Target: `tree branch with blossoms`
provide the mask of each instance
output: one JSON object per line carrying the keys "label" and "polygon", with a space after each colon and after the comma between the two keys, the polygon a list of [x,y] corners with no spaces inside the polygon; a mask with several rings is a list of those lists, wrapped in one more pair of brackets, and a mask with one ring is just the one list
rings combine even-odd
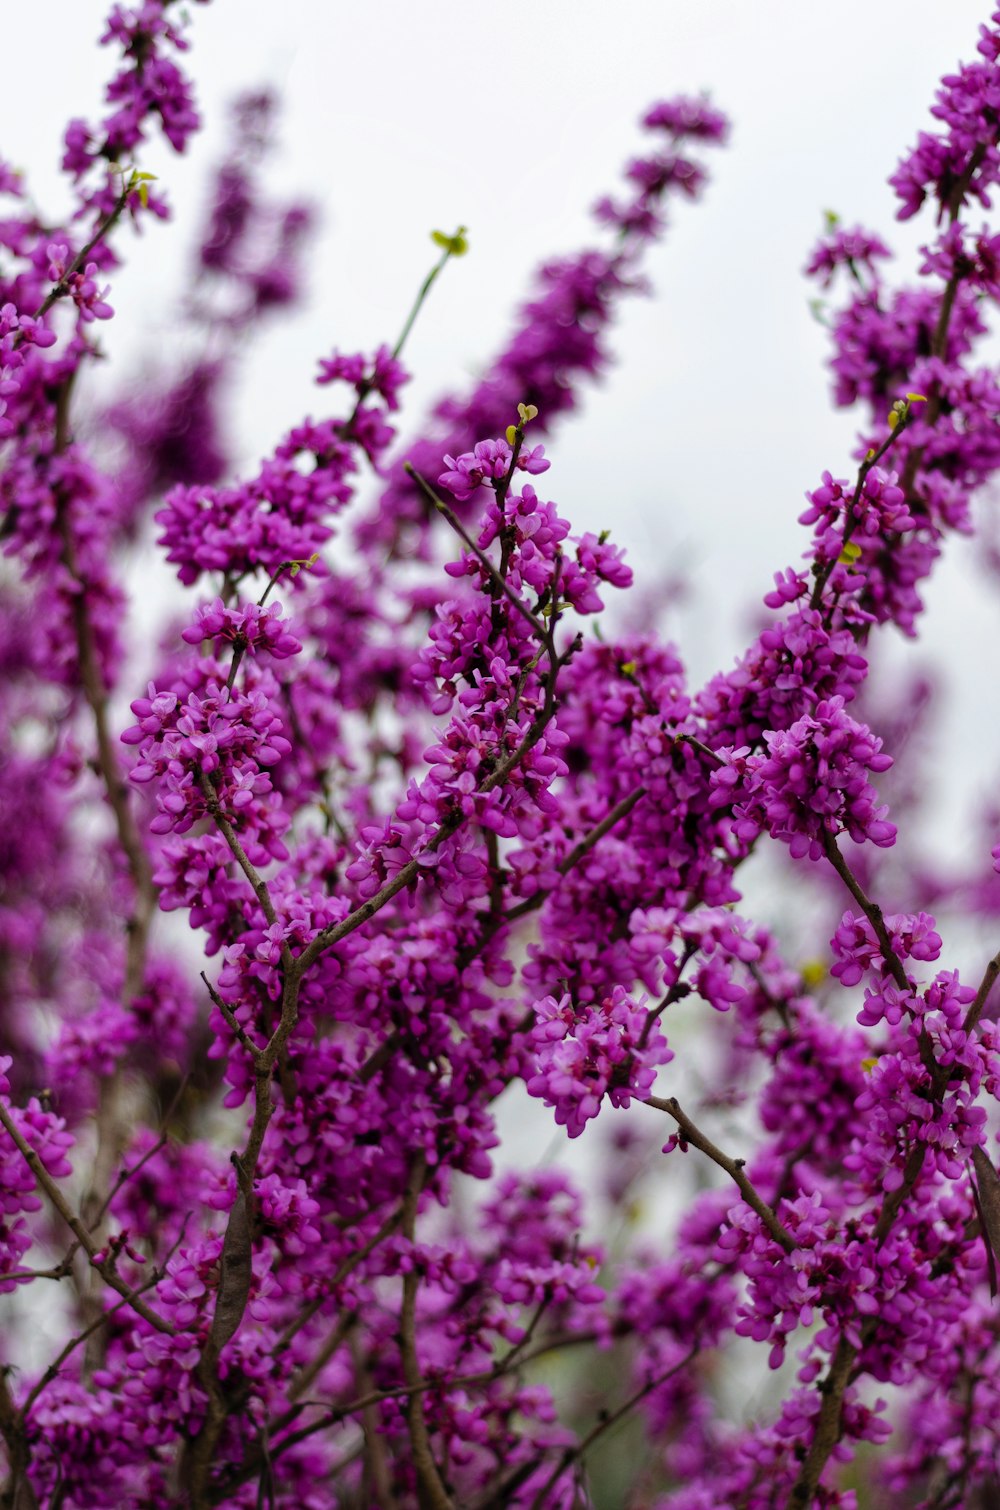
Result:
{"label": "tree branch with blossoms", "polygon": [[[672,204],[699,196],[727,123],[705,98],[666,100],[647,109],[621,191],[599,200],[592,246],[542,266],[505,345],[466,392],[447,396],[397,449],[407,338],[446,262],[468,250],[467,232],[434,233],[435,258],[395,342],[318,356],[322,411],[291,427],[241,474],[219,425],[225,385],[268,312],[284,314],[298,295],[309,213],[263,191],[273,100],[245,95],[190,266],[191,292],[151,371],[78,437],[74,425],[128,222],[169,216],[157,177],[107,164],[145,162],[153,137],[183,151],[199,124],[185,61],[192,21],[167,0],[112,8],[102,41],[118,55],[99,120],[70,122],[63,146],[73,219],[46,223],[0,163],[0,507],[4,518],[0,624],[10,674],[0,690],[4,882],[0,905],[0,1285],[11,1326],[0,1401],[5,1504],[316,1505],[568,1507],[642,1499],[672,1509],[846,1506],[852,1495],[931,1503],[993,1491],[1000,1392],[993,1307],[1000,1201],[994,1149],[1000,1051],[992,1001],[1000,954],[970,984],[939,962],[956,919],[996,924],[1000,888],[918,864],[919,782],[899,797],[900,721],[869,692],[888,625],[912,638],[923,625],[922,585],[1000,471],[1000,381],[988,360],[986,307],[1000,296],[1000,235],[972,221],[1000,181],[1000,12],[980,33],[978,60],[943,78],[932,121],[890,180],[904,217],[936,207],[914,287],[889,274],[882,238],[831,218],[808,271],[848,290],[828,312],[835,403],[862,407],[855,455],[806,494],[804,560],[777,573],[751,644],[700,688],[647,612],[623,630],[606,610],[633,575],[608,531],[577,533],[550,494],[558,426],[608,364],[620,302],[640,290]],[[122,583],[131,541],[153,537],[175,574],[178,612],[160,646],[133,625]],[[36,1283],[68,1279],[49,1344],[34,1329]],[[552,1145],[550,1124],[586,1141],[586,1191]],[[627,1417],[635,1449],[597,1465],[593,1449]],[[670,1118],[677,1131],[653,1152],[635,1100]],[[754,1409],[734,1418],[720,1382],[734,1366]],[[774,861],[762,923],[753,872],[769,850]],[[145,696],[132,685],[138,650],[151,657]],[[116,749],[117,705],[130,697],[133,719]],[[809,957],[794,926],[808,893]],[[524,1130],[524,1168],[503,1145]]]}

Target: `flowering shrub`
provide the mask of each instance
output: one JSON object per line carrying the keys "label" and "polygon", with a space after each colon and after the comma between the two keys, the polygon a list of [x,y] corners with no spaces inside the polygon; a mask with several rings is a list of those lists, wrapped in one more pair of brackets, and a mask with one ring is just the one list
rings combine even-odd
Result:
{"label": "flowering shrub", "polygon": [[[677,198],[697,199],[727,121],[700,98],[655,103],[641,119],[649,149],[597,205],[598,247],[545,266],[508,343],[470,393],[442,399],[414,441],[396,444],[407,334],[435,279],[467,248],[466,231],[433,234],[439,255],[397,343],[315,357],[326,414],[293,427],[247,477],[233,476],[218,419],[240,343],[295,299],[308,210],[268,200],[258,174],[274,108],[265,94],[242,99],[196,262],[189,352],[108,407],[92,447],[73,426],[132,227],[169,211],[142,159],[151,136],[183,152],[200,122],[183,59],[198,23],[165,0],[114,6],[102,41],[121,56],[100,122],[70,121],[62,164],[76,198],[65,226],[43,219],[15,171],[0,163],[0,504],[5,565],[0,582],[0,1089],[1,1505],[34,1507],[418,1507],[427,1510],[633,1505],[678,1510],[993,1504],[1000,1492],[1000,1419],[997,955],[967,981],[948,961],[948,916],[998,917],[1000,890],[988,872],[950,884],[877,857],[905,849],[907,801],[891,821],[882,780],[907,751],[890,715],[866,698],[870,664],[890,626],[918,633],[924,581],[1000,468],[1000,381],[981,356],[1000,282],[1000,235],[984,222],[1000,172],[1000,11],[981,30],[978,61],[944,77],[927,131],[892,176],[902,219],[930,211],[915,285],[893,284],[890,250],[873,231],[831,225],[808,267],[830,293],[835,399],[861,416],[855,468],[839,457],[806,497],[804,562],[777,569],[754,643],[700,689],[656,628],[617,634],[610,605],[633,584],[622,541],[575,529],[559,503],[555,424],[608,361],[608,328]],[[766,849],[800,888],[820,886],[824,960],[796,966],[785,935],[754,920],[743,866]],[[147,675],[137,666],[122,575],[130,543],[150,532],[185,591]],[[501,1145],[514,1117],[593,1150],[589,1190],[546,1160],[515,1170]],[[774,1376],[744,1414],[728,1409],[725,1380],[760,1361]],[[638,1195],[664,1190],[670,1205],[641,1222]]]}

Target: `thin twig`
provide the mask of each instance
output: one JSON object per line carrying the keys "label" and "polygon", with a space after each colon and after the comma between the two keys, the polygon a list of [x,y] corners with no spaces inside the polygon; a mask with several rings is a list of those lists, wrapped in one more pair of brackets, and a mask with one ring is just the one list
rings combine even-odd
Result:
{"label": "thin twig", "polygon": [[511,588],[505,578],[486,554],[471,537],[448,504],[442,499],[410,463],[406,461],[403,468],[413,479],[426,497],[446,520],[468,549],[478,560],[497,587],[508,599],[512,605],[526,620],[544,645],[548,644],[550,633],[548,628]]}
{"label": "thin twig", "polygon": [[71,280],[85,264],[87,258],[97,245],[114,227],[126,206],[130,197],[137,191],[133,188],[123,187],[112,209],[90,239],[76,255],[58,282],[55,284],[36,311],[33,318],[37,320],[42,318],[56,302],[68,294]]}
{"label": "thin twig", "polygon": [[71,1208],[47,1171],[40,1157],[23,1136],[0,1100],[0,1123],[18,1149],[53,1208],[73,1233],[90,1260],[91,1265],[111,1288],[124,1297],[135,1311],[158,1331],[167,1335],[176,1335],[176,1328],[133,1295],[133,1291],[117,1273],[109,1259],[98,1259],[99,1249],[85,1223]]}
{"label": "thin twig", "polygon": [[824,828],[821,835],[824,853],[871,924],[886,966],[900,990],[907,993],[912,989],[902,962],[893,949],[880,907],[867,896],[838,847],[835,836]]}
{"label": "thin twig", "polygon": [[988,964],[975,997],[968,1010],[962,1025],[963,1032],[970,1033],[976,1028],[984,1010],[988,999],[1000,971],[1000,952]]}
{"label": "thin twig", "polygon": [[[251,885],[269,925],[273,926],[277,921],[277,915],[266,883],[248,857],[229,819],[222,810],[217,793],[208,775],[199,770],[198,783],[209,812],[223,836],[231,852]],[[287,943],[283,941],[282,946],[283,963],[291,958]]]}
{"label": "thin twig", "polygon": [[789,1254],[797,1248],[795,1240],[780,1221],[770,1206],[761,1198],[745,1173],[744,1161],[732,1159],[721,1150],[698,1128],[681,1108],[676,1098],[663,1099],[651,1096],[644,1102],[671,1117],[679,1126],[684,1141],[697,1148],[727,1173],[738,1187],[745,1201],[758,1215],[774,1239]]}
{"label": "thin twig", "polygon": [[550,1502],[549,1496],[560,1478],[573,1463],[579,1461],[599,1439],[629,1413],[646,1397],[692,1362],[700,1349],[696,1343],[682,1359],[638,1389],[614,1411],[603,1417],[575,1447],[564,1449],[559,1462],[532,1502],[531,1510],[546,1510]]}
{"label": "thin twig", "polygon": [[248,1053],[255,1062],[263,1051],[253,1041],[242,1027],[232,1010],[209,981],[203,970],[200,976],[209,992],[211,998],[240,1044]]}

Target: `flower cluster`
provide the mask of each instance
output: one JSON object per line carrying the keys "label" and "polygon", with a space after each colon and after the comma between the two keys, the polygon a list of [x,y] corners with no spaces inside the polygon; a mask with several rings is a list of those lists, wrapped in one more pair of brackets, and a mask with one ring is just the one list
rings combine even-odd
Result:
{"label": "flower cluster", "polygon": [[867,778],[867,772],[881,773],[891,766],[893,758],[881,752],[882,741],[846,714],[841,696],[818,703],[814,714],[801,718],[786,731],[768,731],[764,738],[768,754],[752,755],[747,750],[722,752],[720,768],[712,777],[716,804],[732,806],[737,836],[750,842],[764,829],[787,844],[793,857],[817,860],[825,853],[824,842],[845,831],[858,844],[866,840],[883,847],[894,844],[896,833]]}
{"label": "flower cluster", "polygon": [[205,641],[219,640],[240,650],[255,654],[266,652],[280,661],[297,654],[302,650],[301,642],[291,634],[287,621],[282,616],[282,604],[275,602],[265,608],[253,603],[241,605],[238,609],[229,608],[218,597],[212,604],[198,607],[195,623],[182,631],[181,637],[189,644],[198,645]]}
{"label": "flower cluster", "polygon": [[[27,1216],[42,1210],[42,1202],[37,1194],[34,1175],[7,1130],[0,1127],[0,1293],[7,1293],[16,1288],[23,1258],[35,1239]],[[75,1141],[61,1119],[42,1107],[37,1098],[32,1098],[22,1110],[14,1108],[9,1101],[11,1088],[8,1076],[12,1062],[10,1056],[0,1056],[0,1093],[8,1115],[22,1137],[40,1160],[48,1174],[59,1177],[71,1174],[72,1168],[68,1155]]]}
{"label": "flower cluster", "polygon": [[658,1067],[674,1058],[655,1016],[643,1004],[634,1004],[620,985],[601,1003],[577,1008],[568,996],[544,998],[535,1005],[536,1022],[529,1035],[528,1048],[534,1071],[526,1080],[528,1092],[555,1109],[555,1122],[566,1127],[569,1137],[580,1136],[588,1120],[597,1116],[605,1095],[613,1106],[627,1107],[633,1097],[643,1101],[650,1094]]}
{"label": "flower cluster", "polygon": [[[830,943],[835,959],[831,972],[846,987],[857,985],[873,968],[885,970],[886,966],[880,943],[869,919],[847,911]],[[883,920],[891,951],[897,959],[935,960],[939,957],[942,946],[941,936],[935,931],[935,920],[923,912],[913,915],[887,915]]]}
{"label": "flower cluster", "polygon": [[920,132],[916,147],[900,163],[890,181],[901,202],[900,219],[910,218],[917,213],[929,193],[937,200],[940,211],[955,215],[967,199],[974,196],[986,207],[990,205],[989,189],[1000,179],[1000,149],[997,145],[1000,105],[997,90],[996,65],[1000,44],[1000,11],[993,12],[990,25],[981,27],[979,49],[983,60],[962,66],[958,72],[944,76],[931,113],[943,124],[939,133]]}
{"label": "flower cluster", "polygon": [[180,692],[149,687],[149,695],[132,703],[132,711],[139,721],[123,732],[123,743],[137,747],[138,758],[130,772],[132,782],[142,785],[155,782],[157,814],[151,824],[151,832],[185,834],[203,817],[220,813],[243,835],[250,855],[287,857],[279,837],[287,825],[278,794],[274,794],[269,771],[291,747],[264,684],[254,691],[227,687],[224,668],[209,659],[196,663]]}

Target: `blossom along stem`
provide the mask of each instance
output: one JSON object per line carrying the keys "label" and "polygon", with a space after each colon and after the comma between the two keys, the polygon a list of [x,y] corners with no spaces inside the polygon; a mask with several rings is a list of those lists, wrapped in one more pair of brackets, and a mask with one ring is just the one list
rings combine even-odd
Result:
{"label": "blossom along stem", "polygon": [[[447,503],[436,493],[419,473],[407,461],[403,468],[415,481],[423,494],[442,516],[484,568],[500,592],[502,592],[518,613],[524,617],[543,645],[549,647],[551,640],[551,631],[510,587],[504,576],[470,536]],[[509,475],[506,480],[509,487]]]}
{"label": "blossom along stem", "polygon": [[[83,1331],[72,1337],[39,1377],[25,1396],[17,1412],[19,1421],[23,1423],[27,1421],[33,1405],[43,1390],[58,1378],[62,1366],[75,1350],[85,1343],[94,1332],[107,1325],[126,1307],[131,1306],[134,1299],[156,1288],[164,1278],[165,1266],[157,1266],[143,1282],[126,1293],[118,1303],[101,1312]],[[180,1245],[184,1236],[186,1223],[167,1256],[168,1260]]]}
{"label": "blossom along stem", "polygon": [[[564,878],[573,871],[600,840],[628,816],[647,794],[647,789],[640,784],[618,802],[584,837],[574,845],[557,867],[559,875]],[[531,897],[503,912],[500,916],[502,922],[509,923],[537,910],[552,894],[553,889],[538,891]]]}
{"label": "blossom along stem", "polygon": [[[855,528],[858,505],[867,476],[901,437],[907,427],[909,416],[908,411],[904,411],[897,423],[877,449],[867,455],[860,464],[850,505],[846,512],[843,543],[846,547],[850,542]],[[836,560],[829,560],[823,564],[817,563],[814,567],[815,579],[809,606],[816,611],[822,606],[825,589],[836,564]],[[829,605],[826,612],[827,625],[832,621],[833,605]]]}
{"label": "blossom along stem", "polygon": [[[401,891],[412,883],[420,874],[422,858],[433,854],[462,825],[463,817],[457,814],[441,824],[424,845],[420,855],[407,863],[371,898],[354,909],[347,917],[318,934],[294,961],[292,969],[299,978],[319,956],[369,921]],[[579,648],[579,640],[575,640],[550,666],[543,706],[521,743],[481,782],[478,791],[487,793],[502,785],[539,740],[555,714],[555,682],[559,669],[566,665]]]}
{"label": "blossom along stem", "polygon": [[[272,1452],[275,1459],[331,1425],[362,1413],[371,1407],[387,1401],[406,1399],[415,1394],[425,1395],[464,1390],[471,1386],[490,1384],[506,1376],[516,1367],[520,1368],[546,1357],[597,1343],[597,1333],[575,1332],[556,1334],[532,1348],[527,1348],[527,1338],[493,1368],[469,1374],[458,1374],[448,1379],[422,1379],[418,1386],[402,1385],[383,1390],[371,1390],[347,1403],[328,1410],[322,1401],[303,1402],[275,1427],[283,1431],[307,1406],[324,1409],[325,1415],[281,1438]],[[213,1497],[215,1504],[228,1492],[258,1475],[262,1465],[259,1459],[250,1462],[218,1488]],[[345,1319],[344,1328],[338,1328],[339,1340],[342,1344],[351,1330]],[[656,1384],[664,1383],[669,1374],[657,1379]],[[641,1399],[647,1391],[643,1390],[636,1398]],[[490,1503],[499,1504],[494,1494]],[[505,1483],[499,1492],[504,1492],[509,1486]],[[634,1409],[635,1401],[626,1408]]]}
{"label": "blossom along stem", "polygon": [[[811,1504],[825,1465],[841,1437],[844,1396],[861,1349],[842,1334],[820,1391],[821,1403],[816,1429],[801,1471],[792,1490],[790,1505],[797,1509]],[[868,898],[841,853],[832,834],[824,834],[824,846],[827,857],[873,926],[887,968],[902,991],[911,989],[905,970],[891,944],[881,908]],[[873,1233],[877,1244],[884,1243],[918,1180],[926,1162],[927,1144],[917,1143],[909,1149],[900,1184],[886,1195]],[[1000,970],[1000,954],[991,961],[961,1027],[964,1033],[973,1032]],[[951,1072],[935,1063],[929,1044],[921,1037],[932,1067],[934,1089],[939,1096]],[[862,1347],[875,1330],[870,1317],[861,1325]]]}
{"label": "blossom along stem", "polygon": [[33,319],[41,320],[58,301],[68,295],[71,289],[73,277],[84,267],[90,255],[115,227],[130,199],[138,195],[135,186],[124,185],[112,209],[102,221],[93,235],[72,260],[63,275],[53,286],[34,313]]}
{"label": "blossom along stem", "polygon": [[[419,862],[414,860],[373,897],[329,933],[327,940],[321,934],[293,961],[286,944],[281,947],[285,975],[280,1022],[264,1052],[254,1056],[255,1112],[246,1148],[237,1163],[243,1178],[252,1187],[267,1128],[273,1112],[270,1084],[272,1070],[296,1023],[299,985],[303,975],[319,954],[369,920],[418,874]],[[224,1421],[224,1413],[214,1380],[214,1361],[208,1353],[203,1354],[203,1377],[210,1383],[216,1403],[193,1442],[189,1458],[189,1480],[194,1500],[203,1500],[207,1490],[207,1474],[215,1444]],[[482,789],[487,791],[502,783],[538,739],[555,712],[554,692],[556,672],[575,649],[575,644],[551,665],[543,710],[517,749],[483,782]],[[277,919],[266,886],[246,856],[230,824],[222,812],[209,779],[202,774],[200,784],[210,812],[254,890],[270,923]],[[433,852],[459,826],[460,818],[441,826],[423,853]]]}
{"label": "blossom along stem", "polygon": [[[253,890],[269,924],[277,922],[277,914],[266,883],[248,858],[232,825],[222,810],[210,777],[201,772],[198,780],[207,808]],[[290,964],[291,957],[285,945],[283,951],[283,963]]]}
{"label": "blossom along stem", "polygon": [[723,1170],[734,1181],[747,1204],[756,1212],[775,1240],[787,1253],[793,1252],[798,1245],[775,1213],[762,1199],[745,1173],[744,1161],[730,1158],[699,1130],[674,1097],[665,1099],[649,1095],[646,1099],[646,1104],[669,1115],[679,1127],[682,1141],[696,1147]]}

